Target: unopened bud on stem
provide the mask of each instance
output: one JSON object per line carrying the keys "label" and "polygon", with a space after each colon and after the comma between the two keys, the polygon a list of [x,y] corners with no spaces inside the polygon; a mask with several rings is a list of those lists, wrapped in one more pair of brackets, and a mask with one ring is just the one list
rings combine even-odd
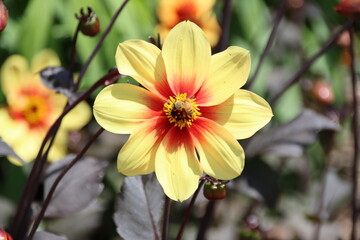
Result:
{"label": "unopened bud on stem", "polygon": [[100,23],[99,19],[96,14],[92,9],[93,8],[88,7],[88,12],[89,13],[85,14],[83,8],[80,10],[80,14],[82,15],[78,16],[77,14],[75,15],[76,17],[80,22],[80,30],[84,35],[89,36],[93,36],[97,35],[100,29]]}

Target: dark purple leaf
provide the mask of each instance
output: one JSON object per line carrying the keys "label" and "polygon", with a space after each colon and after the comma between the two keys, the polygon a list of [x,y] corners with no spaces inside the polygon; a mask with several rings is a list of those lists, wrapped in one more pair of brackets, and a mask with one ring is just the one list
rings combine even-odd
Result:
{"label": "dark purple leaf", "polygon": [[351,188],[352,184],[349,180],[345,178],[341,178],[339,174],[335,170],[331,168],[325,172],[325,182],[323,191],[323,207],[321,210],[321,215],[327,217],[327,218],[336,215],[336,212],[338,212],[345,208],[348,205],[351,198]]}
{"label": "dark purple leaf", "polygon": [[56,235],[56,234],[44,231],[38,231],[40,232],[36,232],[33,238],[33,240],[66,240],[68,239],[64,236]]}
{"label": "dark purple leaf", "polygon": [[328,118],[313,111],[308,109],[306,109],[295,119],[287,123],[258,134],[253,137],[245,148],[246,156],[248,157],[252,157],[263,154],[271,154],[284,157],[292,157],[301,156],[305,147],[313,143],[316,139],[318,131],[329,130],[337,131],[341,128],[339,125]]}
{"label": "dark purple leaf", "polygon": [[[59,184],[47,209],[45,215],[46,217],[63,216],[73,214],[82,210],[91,204],[103,190],[103,185],[101,182],[104,174],[104,170],[108,163],[97,161],[95,158],[85,157],[74,165],[64,177]],[[54,181],[61,172],[70,162],[76,156],[72,155],[68,155],[67,157],[54,163],[47,169],[44,187],[44,197],[46,197]]]}
{"label": "dark purple leaf", "polygon": [[281,193],[279,182],[279,173],[273,169],[270,165],[258,158],[255,158],[247,162],[243,172],[240,178],[234,180],[229,183],[229,187],[246,195],[263,202],[270,208],[274,208]]}
{"label": "dark purple leaf", "polygon": [[[94,238],[93,236],[99,229],[103,223],[104,219],[104,212],[106,211],[108,204],[107,200],[102,199],[104,198],[100,198],[89,206],[83,210],[75,214],[63,217],[51,218],[46,219],[45,226],[46,226],[46,230],[57,233],[61,233],[66,236],[70,239],[74,240],[89,239],[109,239],[107,238]],[[107,222],[107,218],[105,221]]]}
{"label": "dark purple leaf", "polygon": [[13,157],[20,161],[22,164],[26,164],[26,163],[21,157],[17,155],[13,149],[5,142],[4,142],[2,138],[0,136],[0,156],[8,156]]}
{"label": "dark purple leaf", "polygon": [[121,191],[116,201],[116,211],[113,218],[117,227],[117,231],[122,238],[127,239],[160,239],[160,229],[163,210],[164,196],[162,189],[156,178],[155,174],[131,177],[126,177],[122,186]]}

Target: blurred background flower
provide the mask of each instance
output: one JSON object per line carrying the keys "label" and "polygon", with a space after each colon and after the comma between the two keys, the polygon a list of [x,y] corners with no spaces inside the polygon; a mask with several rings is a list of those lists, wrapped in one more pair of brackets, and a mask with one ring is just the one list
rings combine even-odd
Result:
{"label": "blurred background flower", "polygon": [[161,38],[164,39],[167,35],[170,30],[177,24],[185,20],[189,20],[197,24],[205,33],[211,45],[211,46],[215,46],[218,41],[220,36],[221,30],[216,18],[215,14],[213,10],[215,4],[215,0],[159,0],[157,11],[157,15],[159,20],[159,23],[156,28],[159,33]]}
{"label": "blurred background flower", "polygon": [[[1,106],[0,111],[0,125],[5,127],[0,128],[0,135],[15,151],[24,161],[28,162],[34,159],[40,147],[42,141],[50,127],[61,113],[67,101],[66,97],[47,88],[41,83],[39,72],[44,68],[51,66],[60,66],[60,61],[55,52],[51,50],[44,50],[35,56],[32,61],[30,67],[25,58],[19,55],[12,55],[5,61],[1,69],[0,81],[2,89],[6,98],[6,105]],[[82,103],[70,112],[64,119],[55,140],[54,145],[49,154],[49,160],[52,161],[59,159],[65,155],[67,151],[67,133],[72,130],[77,130],[81,128],[89,121],[91,116],[89,107],[86,103]],[[20,162],[12,157],[8,157],[13,164],[20,164]]]}

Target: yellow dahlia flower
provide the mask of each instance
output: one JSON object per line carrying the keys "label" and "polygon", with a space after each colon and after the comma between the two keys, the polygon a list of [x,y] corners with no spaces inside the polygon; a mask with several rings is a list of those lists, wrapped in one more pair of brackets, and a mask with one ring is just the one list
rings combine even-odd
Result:
{"label": "yellow dahlia flower", "polygon": [[[61,113],[67,101],[66,97],[47,88],[41,83],[39,73],[43,68],[51,66],[60,66],[60,61],[56,54],[50,50],[44,50],[35,56],[30,68],[25,58],[19,55],[12,55],[5,61],[1,69],[0,81],[2,89],[6,98],[7,106],[0,106],[0,135],[4,141],[8,143],[22,159],[28,162],[35,158],[39,150],[42,141],[50,127]],[[89,106],[85,103],[81,103],[64,118],[61,126],[49,155],[49,161],[57,160],[66,154],[67,146],[67,133],[73,130],[77,130],[84,126],[90,119],[91,113]],[[10,156],[8,160],[17,165],[21,165],[20,161]]]}
{"label": "yellow dahlia flower", "polygon": [[147,174],[155,171],[158,179],[165,192],[171,199],[182,201],[191,196],[197,188],[199,179],[204,173],[218,179],[227,180],[240,176],[244,166],[244,151],[236,139],[248,138],[270,121],[272,114],[271,108],[265,100],[250,91],[238,89],[245,84],[250,70],[250,56],[248,51],[239,47],[231,47],[220,53],[211,56],[210,45],[201,29],[191,21],[179,23],[171,30],[163,45],[162,51],[152,44],[139,40],[129,40],[119,44],[116,54],[116,63],[120,73],[134,77],[143,87],[120,83],[111,85],[103,89],[95,99],[94,114],[98,123],[110,132],[122,134],[132,134],[118,154],[118,170],[125,175]]}
{"label": "yellow dahlia flower", "polygon": [[156,31],[160,33],[161,38],[165,38],[170,30],[176,25],[181,22],[185,20],[189,20],[193,22],[199,26],[205,33],[211,45],[211,46],[215,46],[218,42],[221,31],[221,29],[218,23],[215,15],[212,10],[215,4],[215,0],[159,0],[157,12],[159,23]]}

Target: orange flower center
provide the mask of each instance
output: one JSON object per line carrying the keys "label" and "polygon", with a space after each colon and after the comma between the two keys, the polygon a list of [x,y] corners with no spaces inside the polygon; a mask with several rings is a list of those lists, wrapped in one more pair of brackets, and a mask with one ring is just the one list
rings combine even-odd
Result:
{"label": "orange flower center", "polygon": [[16,120],[21,120],[26,122],[30,128],[42,127],[47,124],[48,116],[49,116],[50,106],[48,102],[48,96],[34,89],[30,90],[28,89],[20,92],[19,98],[19,102],[16,103],[15,106],[10,106],[10,113],[12,117]]}
{"label": "orange flower center", "polygon": [[183,94],[179,94],[175,97],[170,97],[166,103],[165,102],[163,110],[169,121],[169,122],[174,124],[174,126],[178,127],[181,129],[184,127],[190,127],[199,115],[201,115],[200,110],[197,105],[195,101],[197,99],[191,99],[187,98],[187,94],[185,93],[181,93]]}

